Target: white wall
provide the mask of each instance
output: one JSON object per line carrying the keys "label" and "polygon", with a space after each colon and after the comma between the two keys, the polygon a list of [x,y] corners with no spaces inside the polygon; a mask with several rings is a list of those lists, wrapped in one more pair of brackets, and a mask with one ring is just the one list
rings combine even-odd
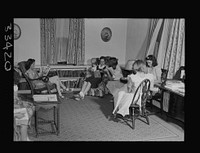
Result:
{"label": "white wall", "polygon": [[21,30],[21,36],[19,39],[15,40],[14,41],[14,63],[19,62],[25,60],[29,59],[27,58],[32,58],[36,59],[36,65],[40,65],[40,20],[35,18],[15,18],[14,21],[14,23],[18,24],[20,26]]}
{"label": "white wall", "polygon": [[147,34],[148,34],[149,19],[128,19],[127,24],[127,30],[126,53],[126,61],[130,59],[141,59],[145,51],[146,47]]}
{"label": "white wall", "polygon": [[[125,64],[128,59],[138,58],[139,53],[144,49],[144,43],[146,36],[148,28],[148,19],[127,19],[113,18],[115,19],[109,18],[86,18],[85,21],[85,63],[93,57],[99,57],[103,55],[108,56],[116,56],[119,60],[119,64]],[[17,18],[13,20],[21,27],[22,32],[21,36],[18,40],[14,40],[14,62],[18,62],[23,60],[27,60],[28,58],[32,58],[36,59],[36,65],[40,65],[40,19],[30,18],[26,19],[26,18],[21,19]],[[112,37],[110,41],[106,42],[102,41],[100,36],[101,30],[105,27],[110,27],[112,31]]]}
{"label": "white wall", "polygon": [[[103,19],[93,18],[95,19],[90,18],[92,19],[85,19],[85,60],[87,63],[87,60],[93,58],[91,57],[109,56],[113,56],[119,59],[119,64],[125,62],[126,44],[126,33],[127,23],[127,19],[113,18],[115,19],[109,18]],[[112,32],[112,36],[110,40],[111,41],[105,42],[101,39],[101,32],[104,27],[108,27],[111,28]]]}

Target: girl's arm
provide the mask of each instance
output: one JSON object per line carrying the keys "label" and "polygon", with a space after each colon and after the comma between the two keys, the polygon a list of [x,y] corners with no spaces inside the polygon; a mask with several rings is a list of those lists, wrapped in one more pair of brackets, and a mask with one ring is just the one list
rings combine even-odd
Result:
{"label": "girl's arm", "polygon": [[130,94],[131,93],[134,91],[135,87],[134,83],[129,75],[127,78],[128,82],[127,83],[127,90]]}
{"label": "girl's arm", "polygon": [[111,72],[109,68],[105,68],[107,69],[104,69],[104,73],[105,71],[107,75],[109,80],[113,80],[112,72]]}
{"label": "girl's arm", "polygon": [[155,87],[154,86],[154,78],[153,74],[149,74],[150,86],[150,90],[154,92],[158,92],[159,90],[159,88]]}

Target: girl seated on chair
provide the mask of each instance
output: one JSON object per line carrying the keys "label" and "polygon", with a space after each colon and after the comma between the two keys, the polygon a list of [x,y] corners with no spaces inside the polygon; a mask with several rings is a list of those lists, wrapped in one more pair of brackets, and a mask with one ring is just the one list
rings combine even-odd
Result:
{"label": "girl seated on chair", "polygon": [[[18,90],[18,85],[20,78],[20,74],[16,71],[14,71],[14,122],[14,130],[15,134],[17,133],[19,134],[18,140],[15,136],[15,141],[30,141],[27,130],[28,130],[28,125],[31,125],[31,118],[34,112],[35,108],[35,106],[30,102],[21,100],[18,96],[17,92]],[[25,117],[26,113],[28,117],[28,121]],[[21,128],[19,129],[19,131],[17,127]],[[23,111],[25,108],[25,112]]]}
{"label": "girl seated on chair", "polygon": [[[27,70],[26,73],[30,79],[36,79],[44,75],[43,74],[42,69],[41,68],[39,73],[38,73],[35,68],[35,59],[28,59],[25,66],[26,70]],[[63,90],[67,90],[66,88],[60,80],[58,76],[52,76],[54,77],[49,77],[49,82],[47,83],[51,84],[55,83],[56,85],[57,90],[60,97],[63,98],[64,98],[64,97],[61,92],[62,88]],[[42,85],[45,83],[41,80],[35,80],[32,82],[36,85]]]}
{"label": "girl seated on chair", "polygon": [[[92,58],[91,61],[91,66],[88,70],[88,73],[86,78],[84,82],[80,92],[76,95],[75,96],[75,100],[79,100],[84,99],[85,95],[87,95],[91,88],[93,89],[97,89],[101,84],[100,90],[104,90],[102,86],[103,86],[102,79],[105,73],[108,73],[106,72],[107,66],[105,63],[105,57],[103,56],[101,56],[99,60],[100,60],[99,62],[97,58]],[[96,94],[94,93],[92,94],[90,94],[94,96]]]}
{"label": "girl seated on chair", "polygon": [[114,92],[114,109],[112,113],[115,115],[118,114],[122,114],[120,115],[124,116],[129,114],[129,107],[132,101],[135,91],[141,82],[145,79],[149,79],[151,83],[150,84],[150,90],[157,91],[158,89],[154,87],[154,78],[153,74],[147,73],[146,63],[141,60],[136,60],[133,65],[133,68],[136,73],[137,74],[132,74],[128,75],[127,80],[128,78],[128,82],[127,84],[123,84],[125,85],[119,89],[116,89]]}

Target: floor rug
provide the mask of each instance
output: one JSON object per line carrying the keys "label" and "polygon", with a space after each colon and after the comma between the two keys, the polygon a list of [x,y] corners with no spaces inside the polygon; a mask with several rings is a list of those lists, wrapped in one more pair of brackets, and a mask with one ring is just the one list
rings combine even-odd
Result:
{"label": "floor rug", "polygon": [[[34,129],[29,129],[29,134],[31,139],[35,141],[153,141],[154,139],[174,137],[177,137],[177,134],[167,128],[154,119],[150,115],[150,126],[140,120],[136,120],[136,126],[134,130],[130,127],[131,123],[122,121],[118,122],[113,121],[108,119],[112,112],[113,108],[113,104],[109,100],[109,96],[103,98],[93,97],[87,97],[82,101],[76,101],[72,99],[63,100],[60,106],[60,132],[59,136],[55,135],[39,135],[36,139],[34,136]],[[40,111],[39,115],[46,118],[50,117],[51,111],[47,112]]]}

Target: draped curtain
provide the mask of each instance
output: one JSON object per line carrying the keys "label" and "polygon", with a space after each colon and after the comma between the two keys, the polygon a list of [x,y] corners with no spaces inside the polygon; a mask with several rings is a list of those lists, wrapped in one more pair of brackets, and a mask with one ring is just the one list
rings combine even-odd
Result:
{"label": "draped curtain", "polygon": [[85,52],[85,36],[84,19],[42,19],[40,20],[41,30],[41,65],[52,64],[58,64],[58,62],[63,62],[67,64],[80,65],[84,64]]}
{"label": "draped curtain", "polygon": [[82,65],[84,64],[85,54],[85,30],[84,19],[70,19],[69,22],[69,43],[67,51],[67,63],[70,64]]}
{"label": "draped curtain", "polygon": [[[179,68],[181,66],[185,66],[185,20],[183,19],[159,19],[157,22],[157,18],[155,23],[155,27],[153,30],[153,34],[149,41],[150,43],[148,47],[147,45],[147,52],[146,56],[152,54],[157,58],[158,62],[158,64],[160,67],[168,70],[168,74],[167,78],[172,79],[176,72]],[[154,20],[156,19],[152,19],[150,20]]]}
{"label": "draped curtain", "polygon": [[54,54],[55,54],[55,19],[40,19],[40,25],[41,37],[40,42],[41,40],[41,65],[54,64],[55,64],[55,58],[56,58]]}

